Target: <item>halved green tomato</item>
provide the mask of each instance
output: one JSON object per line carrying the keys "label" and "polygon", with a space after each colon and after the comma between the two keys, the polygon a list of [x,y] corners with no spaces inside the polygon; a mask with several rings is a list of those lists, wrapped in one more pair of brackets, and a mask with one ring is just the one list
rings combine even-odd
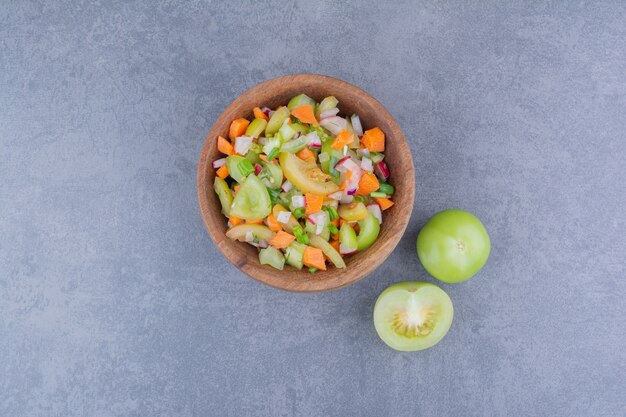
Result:
{"label": "halved green tomato", "polygon": [[341,256],[328,242],[321,237],[313,234],[309,234],[310,245],[319,249],[326,255],[337,268],[345,268],[346,265]]}
{"label": "halved green tomato", "polygon": [[339,206],[338,211],[339,216],[343,219],[347,221],[356,221],[364,219],[368,216],[369,212],[364,204],[360,202],[354,202],[347,205],[343,204]]}
{"label": "halved green tomato", "polygon": [[313,162],[304,161],[293,154],[286,152],[280,152],[279,157],[280,165],[282,166],[285,177],[297,188],[306,193],[307,192],[324,195],[337,191],[339,188],[333,181],[331,176],[325,173]]}
{"label": "halved green tomato", "polygon": [[447,333],[453,320],[453,304],[447,293],[435,285],[423,282],[401,282],[391,286],[381,293],[376,302],[373,315],[375,328],[379,336],[389,347],[401,351],[417,351],[431,347],[438,343]]}
{"label": "halved green tomato", "polygon": [[240,224],[229,229],[226,233],[227,237],[233,240],[245,241],[246,236],[249,231],[255,238],[257,238],[260,240],[264,240],[268,241],[274,237],[275,233],[268,228],[267,226],[254,224]]}
{"label": "halved green tomato", "polygon": [[241,172],[238,167],[238,164],[245,159],[243,156],[237,155],[231,155],[226,158],[226,164],[228,171],[229,175],[236,181],[240,184],[245,178]]}
{"label": "halved green tomato", "polygon": [[340,229],[339,238],[341,244],[347,248],[351,248],[355,250],[357,249],[358,245],[357,237],[354,228],[347,223],[343,223]]}
{"label": "halved green tomato", "polygon": [[286,107],[283,106],[278,108],[273,114],[266,126],[265,131],[266,136],[271,136],[275,134],[279,130],[283,123],[290,115],[290,110]]}
{"label": "halved green tomato", "polygon": [[256,175],[250,174],[242,184],[240,189],[236,194],[230,209],[230,214],[243,219],[261,219],[267,216],[271,211],[271,202],[269,194],[266,187]]}
{"label": "halved green tomato", "polygon": [[358,221],[359,227],[359,233],[357,237],[357,249],[360,251],[366,249],[372,245],[376,240],[379,234],[380,230],[380,225],[378,220],[372,213],[368,211],[368,215],[363,219]]}
{"label": "halved green tomato", "polygon": [[214,182],[214,190],[218,196],[222,207],[222,212],[226,217],[230,217],[230,207],[232,203],[233,199],[232,193],[227,184],[226,181],[221,178],[216,176]]}

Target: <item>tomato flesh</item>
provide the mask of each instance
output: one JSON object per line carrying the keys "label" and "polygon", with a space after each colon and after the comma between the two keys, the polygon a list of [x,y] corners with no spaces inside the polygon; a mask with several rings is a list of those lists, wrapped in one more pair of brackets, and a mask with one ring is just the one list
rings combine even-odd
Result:
{"label": "tomato flesh", "polygon": [[338,190],[340,188],[332,181],[332,177],[322,171],[314,162],[310,163],[302,160],[293,154],[286,152],[279,153],[279,160],[285,176],[294,186],[304,193],[308,192],[316,194],[326,195]]}
{"label": "tomato flesh", "polygon": [[452,323],[453,317],[453,304],[446,292],[435,285],[423,282],[401,282],[391,286],[381,293],[376,302],[373,315],[375,328],[380,338],[391,348],[401,351],[416,351],[425,349],[433,346],[441,341],[448,331]]}

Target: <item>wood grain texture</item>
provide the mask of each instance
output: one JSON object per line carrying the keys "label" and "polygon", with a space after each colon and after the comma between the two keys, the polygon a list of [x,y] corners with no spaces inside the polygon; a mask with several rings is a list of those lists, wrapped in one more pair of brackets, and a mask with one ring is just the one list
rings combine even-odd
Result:
{"label": "wood grain texture", "polygon": [[[206,137],[200,157],[197,174],[197,190],[201,214],[207,230],[222,254],[239,269],[254,279],[270,286],[290,291],[309,292],[327,291],[349,285],[365,277],[381,264],[397,245],[405,230],[412,212],[415,186],[412,156],[401,129],[388,111],[375,99],[359,88],[348,83],[328,76],[303,74],[280,77],[264,82],[248,90],[232,102],[217,119]],[[384,212],[384,221],[377,241],[368,249],[345,258],[347,268],[341,269],[329,266],[328,270],[312,274],[305,269],[301,270],[286,266],[282,272],[259,263],[257,249],[242,242],[232,241],[225,236],[228,221],[221,213],[220,203],[213,190],[214,172],[210,162],[221,157],[216,145],[218,135],[226,136],[232,120],[240,117],[251,118],[253,107],[267,106],[271,108],[286,104],[290,98],[302,92],[319,101],[332,94],[339,100],[341,115],[359,114],[364,129],[378,127],[383,130],[386,136],[385,158],[391,170],[390,182],[396,189],[394,196],[395,205]]]}

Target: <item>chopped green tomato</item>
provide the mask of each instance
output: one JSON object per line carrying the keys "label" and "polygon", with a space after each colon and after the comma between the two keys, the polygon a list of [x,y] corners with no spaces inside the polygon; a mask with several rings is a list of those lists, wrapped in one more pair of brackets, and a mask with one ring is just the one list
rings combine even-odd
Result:
{"label": "chopped green tomato", "polygon": [[357,249],[360,251],[366,249],[372,245],[378,237],[380,230],[380,225],[378,220],[372,213],[368,211],[368,216],[358,222],[360,231],[357,237]]}
{"label": "chopped green tomato", "polygon": [[343,223],[340,229],[339,238],[340,243],[342,246],[356,250],[358,246],[357,236],[355,230],[347,223]]}
{"label": "chopped green tomato", "polygon": [[437,286],[422,282],[401,282],[391,286],[381,293],[375,304],[373,317],[376,330],[381,339],[391,348],[401,351],[416,351],[432,347],[444,338],[452,324],[454,312],[452,302],[447,294]]}
{"label": "chopped green tomato", "polygon": [[296,153],[306,147],[309,141],[309,137],[303,135],[296,139],[283,143],[280,149],[281,152],[285,152]]}
{"label": "chopped green tomato", "polygon": [[301,132],[302,135],[309,133],[310,129],[306,126],[300,123],[294,123],[288,126],[292,127],[290,128],[297,132]]}
{"label": "chopped green tomato", "polygon": [[373,198],[386,198],[387,196],[387,194],[383,192],[375,191],[377,192],[372,192],[368,195]]}
{"label": "chopped green tomato", "polygon": [[316,105],[316,101],[304,94],[299,94],[291,99],[288,104],[287,107],[291,110],[292,110],[302,105],[304,105],[308,104],[312,106]]}
{"label": "chopped green tomato", "polygon": [[229,174],[236,182],[241,183],[245,179],[245,175],[240,171],[238,164],[246,159],[242,156],[236,155],[231,155],[226,158],[226,164]]}
{"label": "chopped green tomato", "polygon": [[285,177],[296,187],[304,193],[308,192],[316,194],[325,195],[336,191],[340,188],[333,182],[331,177],[323,172],[315,163],[304,161],[293,154],[286,152],[280,152],[279,157],[280,164],[283,168]]}
{"label": "chopped green tomato", "polygon": [[320,115],[326,111],[336,108],[339,102],[338,101],[334,96],[330,96],[325,98],[324,98],[321,103],[320,103],[316,112],[316,118],[319,120]]}
{"label": "chopped green tomato", "polygon": [[386,183],[381,183],[379,186],[379,187],[378,191],[387,195],[393,195],[395,190],[393,186],[393,185]]}
{"label": "chopped green tomato", "polygon": [[298,269],[303,269],[303,258],[304,252],[307,246],[296,241],[294,241],[285,249],[285,253],[286,263]]}
{"label": "chopped green tomato", "polygon": [[282,106],[284,107],[280,107],[275,111],[267,124],[265,131],[265,135],[268,136],[274,135],[282,126],[284,122],[290,115],[290,110],[286,107]]}
{"label": "chopped green tomato", "polygon": [[263,225],[251,224],[243,223],[229,229],[226,233],[227,237],[233,240],[245,241],[246,236],[249,232],[256,238],[260,240],[264,240],[268,241],[274,237],[275,233],[267,227]]}
{"label": "chopped green tomato", "polygon": [[274,138],[268,139],[266,140],[264,146],[263,144],[262,150],[265,154],[269,156],[269,155],[272,151],[273,150],[278,148],[279,149],[282,143],[280,139],[281,138],[275,137]]}
{"label": "chopped green tomato", "polygon": [[252,164],[256,164],[261,162],[261,160],[259,156],[259,154],[261,151],[259,148],[259,152],[251,150],[245,155],[245,158],[249,160]]}
{"label": "chopped green tomato", "polygon": [[369,212],[366,207],[362,202],[354,202],[347,205],[340,205],[338,211],[339,216],[343,219],[347,221],[355,221],[360,220],[366,218]]}
{"label": "chopped green tomato", "polygon": [[373,163],[377,163],[382,161],[384,158],[384,154],[375,152],[372,152],[370,155],[370,159],[371,159]]}
{"label": "chopped green tomato", "polygon": [[236,194],[231,207],[230,214],[243,219],[258,219],[266,217],[271,211],[271,202],[269,194],[264,184],[257,176],[252,174],[247,177]]}
{"label": "chopped green tomato", "polygon": [[330,141],[323,141],[322,143],[321,152],[326,153],[330,156],[329,160],[320,163],[322,170],[326,173],[334,176],[338,176],[339,172],[334,169],[334,165],[343,157],[342,151],[331,148],[332,140]]}
{"label": "chopped green tomato", "polygon": [[260,250],[259,255],[259,260],[262,265],[269,265],[276,269],[281,270],[283,269],[285,262],[285,258],[281,252],[277,249],[271,246]]}
{"label": "chopped green tomato", "polygon": [[288,125],[283,125],[279,130],[280,135],[283,142],[289,141],[293,136],[295,136],[296,132],[291,126],[287,124]]}
{"label": "chopped green tomato", "polygon": [[230,207],[232,203],[233,199],[232,193],[227,184],[225,180],[217,176],[216,175],[214,182],[214,190],[218,196],[222,207],[222,212],[226,217],[230,217]]}
{"label": "chopped green tomato", "polygon": [[244,136],[247,136],[257,138],[262,134],[266,127],[267,123],[268,122],[263,119],[254,119],[248,126]]}
{"label": "chopped green tomato", "polygon": [[240,161],[237,165],[237,169],[238,168],[240,173],[245,177],[246,177],[254,172],[254,168],[251,163],[249,159],[244,158],[244,159]]}
{"label": "chopped green tomato", "polygon": [[[281,223],[281,225],[285,230],[286,231],[290,233],[293,233],[292,228],[296,227],[300,227],[298,222],[295,217],[291,215],[287,223]],[[287,211],[284,209],[285,208],[278,205],[275,205],[272,209],[272,213],[275,218],[278,218],[279,213],[282,211]]]}
{"label": "chopped green tomato", "polygon": [[266,186],[273,189],[280,188],[282,181],[283,177],[283,173],[281,168],[278,164],[272,163],[263,163],[263,168],[260,173],[259,177]]}
{"label": "chopped green tomato", "polygon": [[328,242],[319,236],[315,235],[309,235],[310,245],[319,249],[326,255],[337,268],[345,268],[346,265],[341,256]]}
{"label": "chopped green tomato", "polygon": [[353,141],[347,146],[351,149],[355,149],[360,147],[360,142],[358,136],[354,130],[349,117],[346,120],[346,130],[353,134]]}

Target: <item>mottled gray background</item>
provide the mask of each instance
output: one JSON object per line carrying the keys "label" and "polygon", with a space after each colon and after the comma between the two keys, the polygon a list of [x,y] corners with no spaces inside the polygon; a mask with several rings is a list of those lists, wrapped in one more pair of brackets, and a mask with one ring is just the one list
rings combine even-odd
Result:
{"label": "mottled gray background", "polygon": [[[536,2],[399,2],[394,5],[348,2],[152,2],[36,2],[0,0],[0,416],[624,416],[626,407],[626,213],[626,5],[620,1]],[[203,228],[196,200],[196,166],[202,142],[213,120],[238,94],[262,81],[287,73],[325,73],[361,86],[388,107],[408,137],[415,161],[417,188],[412,222],[396,251],[375,273],[353,286],[327,294],[308,295],[280,292],[250,280],[223,259]],[[457,316],[447,337],[436,348],[416,353],[394,353],[377,338],[371,318],[375,298],[387,285],[403,280],[433,281],[419,264],[414,245],[419,228],[433,214],[450,206],[472,210],[484,221],[493,241],[492,256],[483,271],[464,285],[442,285],[454,301]]]}

